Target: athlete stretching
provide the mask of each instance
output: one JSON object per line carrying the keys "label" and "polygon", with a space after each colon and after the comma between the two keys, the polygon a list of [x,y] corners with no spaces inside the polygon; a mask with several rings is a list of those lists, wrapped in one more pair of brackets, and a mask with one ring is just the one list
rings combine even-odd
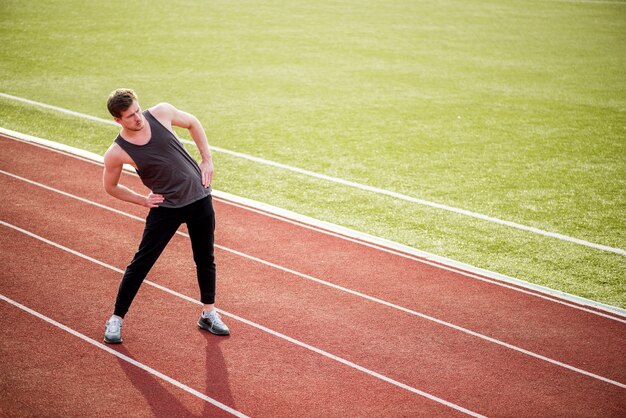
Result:
{"label": "athlete stretching", "polygon": [[[200,299],[204,306],[197,326],[218,335],[229,335],[229,329],[223,322],[214,307],[215,297],[216,273],[214,261],[214,239],[215,217],[212,204],[211,189],[213,170],[212,158],[204,130],[197,118],[166,103],[162,103],[142,112],[135,91],[128,89],[117,89],[108,96],[107,108],[122,129],[104,156],[103,184],[107,193],[119,199],[150,208],[139,248],[124,274],[120,284],[113,314],[106,324],[104,341],[108,343],[121,343],[122,321],[147,274],[181,224],[186,222],[190,238],[200,291]],[[145,197],[118,183],[124,163],[134,166],[141,180],[151,193]],[[200,152],[202,160],[199,165],[185,150],[173,130],[173,125],[188,129]]]}

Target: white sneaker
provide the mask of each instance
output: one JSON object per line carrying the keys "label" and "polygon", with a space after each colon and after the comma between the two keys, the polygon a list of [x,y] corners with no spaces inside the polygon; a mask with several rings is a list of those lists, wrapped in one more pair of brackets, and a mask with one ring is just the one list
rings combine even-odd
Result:
{"label": "white sneaker", "polygon": [[112,316],[106,323],[105,335],[104,336],[104,342],[112,344],[122,343],[121,331],[122,325],[122,320],[116,316]]}
{"label": "white sneaker", "polygon": [[202,314],[198,321],[198,326],[203,329],[208,331],[216,335],[229,335],[230,333],[229,328],[225,325],[216,309],[212,309],[209,313],[202,312]]}

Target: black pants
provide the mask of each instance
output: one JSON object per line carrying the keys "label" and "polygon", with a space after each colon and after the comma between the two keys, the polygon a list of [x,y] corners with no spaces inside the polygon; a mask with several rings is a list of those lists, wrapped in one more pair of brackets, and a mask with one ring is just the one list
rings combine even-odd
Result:
{"label": "black pants", "polygon": [[196,266],[202,304],[212,304],[215,300],[216,270],[214,260],[214,241],[215,217],[211,195],[200,200],[181,208],[167,208],[159,207],[151,209],[147,217],[142,239],[139,248],[124,274],[119,288],[115,306],[114,314],[123,318],[127,312],[143,281],[181,224],[186,222],[192,246],[193,256]]}

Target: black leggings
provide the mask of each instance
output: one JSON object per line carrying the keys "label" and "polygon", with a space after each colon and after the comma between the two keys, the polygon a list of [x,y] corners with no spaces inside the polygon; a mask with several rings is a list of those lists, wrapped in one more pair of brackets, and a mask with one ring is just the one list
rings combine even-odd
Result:
{"label": "black leggings", "polygon": [[192,246],[193,256],[196,266],[202,304],[213,304],[215,300],[216,274],[214,259],[214,242],[215,216],[212,204],[212,199],[210,195],[200,200],[181,208],[167,208],[159,207],[151,209],[147,217],[142,239],[139,248],[124,274],[119,288],[115,306],[114,314],[123,318],[128,310],[143,281],[181,224],[186,223]]}

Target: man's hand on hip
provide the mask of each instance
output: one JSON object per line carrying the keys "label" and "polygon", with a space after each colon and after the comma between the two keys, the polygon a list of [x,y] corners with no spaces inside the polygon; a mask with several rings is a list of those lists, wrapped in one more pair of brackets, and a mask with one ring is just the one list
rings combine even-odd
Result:
{"label": "man's hand on hip", "polygon": [[145,204],[143,205],[149,208],[155,208],[159,206],[159,203],[161,203],[164,201],[164,197],[162,196],[163,195],[150,193],[145,199]]}
{"label": "man's hand on hip", "polygon": [[212,160],[203,160],[199,165],[201,171],[202,177],[202,184],[206,189],[211,185],[212,181],[213,173],[214,169]]}

